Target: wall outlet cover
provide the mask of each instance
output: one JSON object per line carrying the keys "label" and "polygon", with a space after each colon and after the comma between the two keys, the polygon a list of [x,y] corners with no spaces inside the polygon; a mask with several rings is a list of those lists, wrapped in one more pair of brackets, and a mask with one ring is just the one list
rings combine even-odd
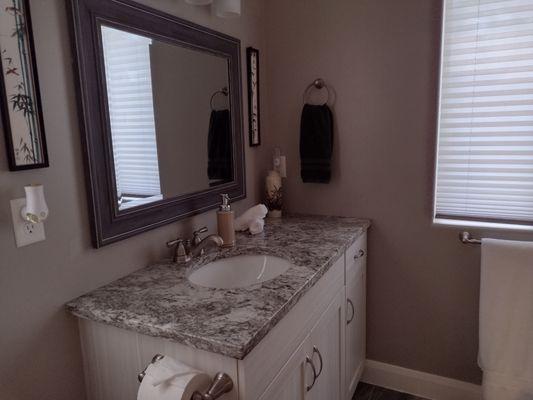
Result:
{"label": "wall outlet cover", "polygon": [[21,198],[19,199],[11,200],[11,209],[16,245],[18,247],[25,246],[37,242],[45,240],[44,223],[32,223],[24,220],[21,215],[21,210],[26,204],[26,198]]}

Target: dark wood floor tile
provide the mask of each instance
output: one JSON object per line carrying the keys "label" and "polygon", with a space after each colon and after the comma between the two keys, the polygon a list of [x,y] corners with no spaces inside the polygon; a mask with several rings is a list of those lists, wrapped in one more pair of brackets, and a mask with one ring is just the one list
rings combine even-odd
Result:
{"label": "dark wood floor tile", "polygon": [[372,400],[405,400],[406,396],[405,394],[386,389],[378,387],[376,387],[374,391],[374,393],[372,397]]}
{"label": "dark wood floor tile", "polygon": [[367,384],[362,382],[360,382],[357,387],[356,390],[353,400],[371,400],[372,398],[373,392],[375,387],[372,385]]}
{"label": "dark wood floor tile", "polygon": [[353,400],[424,400],[424,399],[414,396],[375,386],[364,383],[360,383],[357,388],[354,396]]}

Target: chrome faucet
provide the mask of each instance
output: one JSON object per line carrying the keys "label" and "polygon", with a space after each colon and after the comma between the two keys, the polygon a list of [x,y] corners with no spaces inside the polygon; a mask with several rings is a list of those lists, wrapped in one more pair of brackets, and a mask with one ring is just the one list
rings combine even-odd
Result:
{"label": "chrome faucet", "polygon": [[210,245],[215,245],[217,248],[223,246],[223,240],[219,235],[213,234],[209,235],[202,239],[199,235],[208,231],[207,227],[203,227],[198,230],[194,231],[192,239],[182,239],[180,238],[167,242],[167,247],[175,247],[173,261],[179,264],[185,264],[190,261],[192,257],[204,254],[206,248]]}

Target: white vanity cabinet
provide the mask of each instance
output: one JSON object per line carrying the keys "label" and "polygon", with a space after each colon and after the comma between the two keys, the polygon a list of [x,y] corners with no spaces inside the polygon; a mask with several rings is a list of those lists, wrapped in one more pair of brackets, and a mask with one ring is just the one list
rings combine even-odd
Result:
{"label": "white vanity cabinet", "polygon": [[[304,326],[303,331],[309,333],[297,345],[295,350],[261,396],[260,400],[296,399],[329,400],[351,400],[362,373],[366,354],[365,350],[366,306],[366,232],[347,250],[345,254],[308,293],[251,354],[250,358],[260,358],[271,348],[270,358],[276,354],[276,346],[280,350],[280,359],[287,359],[285,349],[275,343],[274,337],[279,336],[280,342],[295,335],[295,331],[300,324]],[[317,321],[310,330],[304,323],[306,314],[310,319]],[[256,399],[255,393],[248,397],[248,392],[244,390],[242,399]],[[313,365],[318,376],[314,380]],[[261,381],[252,383],[261,387]],[[240,365],[247,364],[247,358]],[[244,376],[246,382],[245,369]]]}
{"label": "white vanity cabinet", "polygon": [[292,355],[270,384],[265,392],[261,395],[260,400],[282,400],[308,399],[321,400],[326,399],[341,400],[344,392],[343,366],[344,354],[343,338],[344,334],[344,293],[339,292],[304,341]]}
{"label": "white vanity cabinet", "polygon": [[292,307],[243,360],[203,351],[161,338],[156,338],[90,321],[80,319],[80,326],[85,367],[88,400],[130,400],[136,398],[137,385],[136,376],[155,353],[167,354],[193,367],[213,374],[218,371],[226,372],[234,381],[234,389],[221,398],[227,400],[350,400],[361,375],[365,357],[365,293],[366,271],[366,233],[364,233]]}

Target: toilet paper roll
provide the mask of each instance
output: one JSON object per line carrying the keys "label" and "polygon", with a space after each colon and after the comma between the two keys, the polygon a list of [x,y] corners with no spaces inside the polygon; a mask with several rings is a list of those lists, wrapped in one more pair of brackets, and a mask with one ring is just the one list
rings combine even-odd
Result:
{"label": "toilet paper roll", "polygon": [[211,383],[211,379],[207,374],[191,369],[185,372],[180,372],[172,377],[162,382],[153,376],[155,371],[154,370],[158,365],[152,364],[146,369],[146,374],[140,385],[137,396],[137,400],[190,400],[195,390],[204,393],[208,389]]}

